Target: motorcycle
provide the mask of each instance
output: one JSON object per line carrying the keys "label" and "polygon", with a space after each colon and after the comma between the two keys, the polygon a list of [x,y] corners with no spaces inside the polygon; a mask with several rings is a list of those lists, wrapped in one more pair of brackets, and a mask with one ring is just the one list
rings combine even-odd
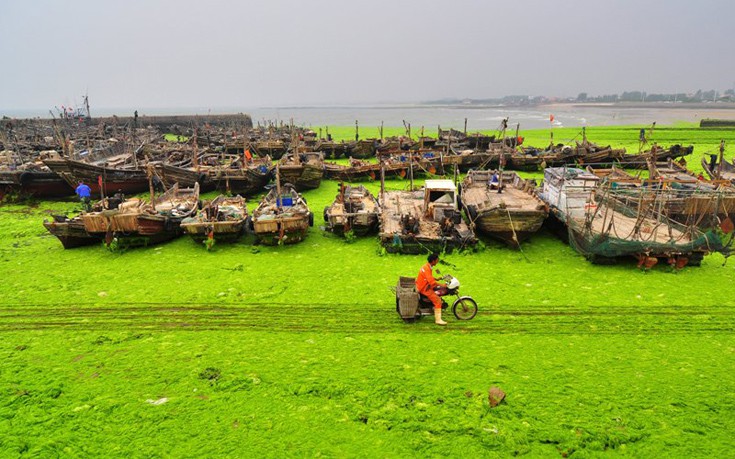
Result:
{"label": "motorcycle", "polygon": [[[429,298],[417,292],[415,288],[415,278],[400,277],[398,285],[395,290],[396,294],[396,310],[405,322],[412,322],[423,316],[434,316],[434,306]],[[457,320],[471,320],[476,316],[478,309],[476,301],[470,296],[460,296],[459,291],[460,283],[458,279],[450,275],[446,275],[441,278],[446,282],[446,286],[439,286],[435,291],[442,301],[442,310],[448,309],[449,305],[443,297],[455,296],[452,306],[452,311]]]}

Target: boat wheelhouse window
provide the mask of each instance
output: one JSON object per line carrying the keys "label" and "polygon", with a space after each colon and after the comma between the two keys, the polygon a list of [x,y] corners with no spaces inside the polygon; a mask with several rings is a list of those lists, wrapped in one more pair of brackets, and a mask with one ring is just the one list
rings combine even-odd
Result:
{"label": "boat wheelhouse window", "polygon": [[454,197],[452,192],[442,191],[430,191],[429,197],[429,201],[435,203],[441,203],[452,204],[454,201]]}

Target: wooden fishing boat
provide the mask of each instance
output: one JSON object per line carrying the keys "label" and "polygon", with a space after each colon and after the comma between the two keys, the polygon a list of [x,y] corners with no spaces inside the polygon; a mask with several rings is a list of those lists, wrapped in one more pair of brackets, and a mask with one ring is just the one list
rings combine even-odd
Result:
{"label": "wooden fishing boat", "polygon": [[271,157],[267,156],[262,158],[253,158],[246,161],[240,159],[230,164],[226,167],[215,167],[207,169],[208,175],[208,180],[213,183],[216,189],[230,193],[234,193],[247,196],[262,192],[272,177],[273,166]]}
{"label": "wooden fishing boat", "polygon": [[192,156],[192,152],[188,152],[183,158],[173,154],[169,154],[162,160],[149,162],[154,168],[157,176],[161,181],[166,190],[177,183],[182,187],[192,187],[198,182],[201,192],[212,191],[216,185],[209,177],[209,171],[212,167],[206,163],[206,155],[195,161]]}
{"label": "wooden fishing boat", "polygon": [[289,144],[280,139],[263,139],[255,142],[253,147],[258,156],[263,157],[268,156],[274,159],[278,160],[288,151]]}
{"label": "wooden fishing boat", "polygon": [[683,157],[692,154],[694,149],[692,145],[685,147],[679,144],[672,145],[668,148],[661,148],[654,144],[650,150],[644,151],[637,154],[623,154],[618,162],[623,166],[629,168],[637,168],[644,169],[648,167],[649,161],[658,162],[663,162]]}
{"label": "wooden fishing boat", "polygon": [[340,182],[338,193],[332,205],[324,208],[324,219],[326,223],[326,230],[342,236],[351,231],[357,235],[363,236],[377,230],[379,221],[380,207],[378,202],[371,192],[361,185],[357,186],[346,186]]}
{"label": "wooden fishing boat", "polygon": [[103,194],[107,195],[109,191],[121,190],[127,194],[139,193],[147,190],[149,181],[146,171],[130,160],[131,154],[123,154],[92,162],[87,162],[65,158],[43,160],[44,164],[66,181],[72,188],[76,188],[79,182],[83,182],[91,188],[93,195]]}
{"label": "wooden fishing boat", "polygon": [[292,184],[285,184],[281,186],[273,187],[266,196],[262,199],[252,215],[252,230],[255,235],[256,243],[261,243],[267,245],[291,244],[300,242],[306,237],[309,227],[313,225],[313,216],[302,196],[298,193]]}
{"label": "wooden fishing boat", "polygon": [[43,225],[50,233],[59,239],[65,249],[69,249],[96,244],[102,241],[104,234],[91,234],[87,232],[81,214],[71,218],[61,215],[54,215],[53,220],[49,221],[45,219]]}
{"label": "wooden fishing boat", "polygon": [[588,169],[617,191],[617,199],[629,206],[635,207],[648,206],[655,202],[665,216],[686,225],[694,225],[702,231],[719,226],[722,221],[735,213],[735,189],[726,181],[710,181],[698,176],[670,158],[667,162],[649,163],[649,178],[642,179],[639,174],[635,176],[615,166],[610,169]]}
{"label": "wooden fishing boat", "polygon": [[723,158],[718,163],[716,155],[711,155],[711,159],[708,163],[706,157],[702,157],[701,165],[705,171],[712,180],[727,180],[734,184],[735,184],[735,163],[730,162]]}
{"label": "wooden fishing boat", "polygon": [[350,144],[351,148],[349,153],[353,158],[363,159],[375,157],[377,148],[379,141],[376,139],[361,139],[357,141]]}
{"label": "wooden fishing boat", "polygon": [[381,211],[379,237],[387,252],[415,254],[429,252],[450,252],[455,249],[469,248],[477,243],[474,233],[462,219],[458,204],[456,187],[451,180],[426,180],[424,189],[416,191],[381,191],[380,203]]}
{"label": "wooden fishing boat", "polygon": [[[547,205],[535,195],[535,181],[522,179],[516,172],[503,172],[502,176],[494,171],[470,171],[462,183],[461,192],[461,203],[471,223],[470,227],[476,226],[480,231],[509,245],[516,248],[540,229],[549,212]],[[492,175],[496,173],[497,184],[491,184]]]}
{"label": "wooden fishing boat", "polygon": [[[384,169],[385,177],[391,177],[406,178],[408,174],[409,165],[408,161],[401,161],[398,159],[391,159],[378,163],[365,160],[361,160],[350,158],[349,165],[338,164],[330,162],[324,162],[324,174],[325,178],[335,180],[348,182],[363,181],[370,181],[379,179],[381,167]],[[416,171],[415,165],[413,170]]]}
{"label": "wooden fishing boat", "polygon": [[290,152],[279,161],[280,179],[281,184],[291,184],[299,191],[318,188],[324,174],[324,167],[323,154],[319,152]]}
{"label": "wooden fishing boat", "polygon": [[176,184],[160,196],[155,197],[151,203],[138,198],[127,199],[115,209],[84,213],[82,217],[87,232],[91,234],[101,234],[105,236],[105,241],[108,246],[115,240],[122,246],[128,247],[154,244],[172,239],[182,234],[180,226],[182,220],[195,214],[199,205],[199,187],[196,183],[193,188],[181,188]]}
{"label": "wooden fishing boat", "polygon": [[228,197],[220,194],[212,201],[206,204],[195,216],[182,220],[181,229],[195,241],[200,243],[209,240],[220,242],[232,242],[241,237],[247,227],[248,212],[245,199],[240,196]]}
{"label": "wooden fishing boat", "polygon": [[721,239],[712,231],[703,232],[692,225],[687,226],[674,221],[662,213],[655,200],[651,200],[649,205],[629,206],[625,201],[620,189],[612,186],[600,186],[601,179],[596,175],[577,168],[546,168],[543,187],[539,196],[550,206],[552,221],[564,226],[566,237],[572,247],[594,263],[614,263],[619,257],[632,256],[639,260],[639,266],[652,267],[660,258],[679,268],[688,265],[699,265],[704,255],[711,251],[720,251],[724,249]]}
{"label": "wooden fishing boat", "polygon": [[332,140],[322,139],[318,139],[312,150],[323,153],[325,158],[332,158],[336,159],[348,155],[351,151],[351,146],[347,143],[343,141],[340,142],[336,142]]}
{"label": "wooden fishing boat", "polygon": [[46,167],[41,167],[25,165],[13,170],[6,168],[0,171],[0,200],[5,194],[13,193],[42,198],[52,198],[69,196],[74,194],[74,189],[60,176]]}

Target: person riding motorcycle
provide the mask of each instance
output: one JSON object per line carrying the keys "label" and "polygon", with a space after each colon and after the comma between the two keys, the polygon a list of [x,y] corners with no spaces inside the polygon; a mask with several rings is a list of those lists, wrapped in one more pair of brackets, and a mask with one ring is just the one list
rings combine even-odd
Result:
{"label": "person riding motorcycle", "polygon": [[435,252],[428,256],[426,264],[422,266],[416,279],[416,287],[418,292],[430,299],[434,307],[435,324],[444,326],[448,323],[442,320],[442,302],[435,290],[438,288],[445,288],[445,285],[439,283],[433,276],[432,269],[439,261],[439,257]]}

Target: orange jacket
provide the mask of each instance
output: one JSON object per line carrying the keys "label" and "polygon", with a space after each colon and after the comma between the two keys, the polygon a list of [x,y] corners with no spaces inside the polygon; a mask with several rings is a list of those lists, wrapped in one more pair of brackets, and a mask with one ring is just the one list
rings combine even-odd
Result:
{"label": "orange jacket", "polygon": [[416,280],[416,287],[419,292],[432,292],[434,288],[438,285],[434,277],[432,272],[432,268],[431,264],[427,262],[420,270]]}

